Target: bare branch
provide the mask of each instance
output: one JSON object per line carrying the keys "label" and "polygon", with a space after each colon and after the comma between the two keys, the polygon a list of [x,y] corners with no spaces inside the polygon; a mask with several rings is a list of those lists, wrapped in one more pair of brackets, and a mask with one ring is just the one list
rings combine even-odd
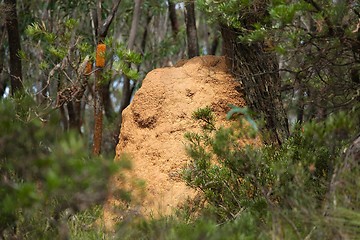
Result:
{"label": "bare branch", "polygon": [[98,23],[97,19],[96,10],[91,10],[90,13],[91,24],[93,37],[94,45],[98,44],[97,43],[97,41],[96,37],[97,39],[98,29]]}
{"label": "bare branch", "polygon": [[117,0],[117,1],[113,3],[112,11],[111,12],[105,20],[103,24],[102,25],[101,21],[97,22],[99,23],[99,30],[98,35],[99,33],[99,38],[105,38],[107,34],[109,28],[111,24],[118,9],[119,3],[120,5],[121,0]]}

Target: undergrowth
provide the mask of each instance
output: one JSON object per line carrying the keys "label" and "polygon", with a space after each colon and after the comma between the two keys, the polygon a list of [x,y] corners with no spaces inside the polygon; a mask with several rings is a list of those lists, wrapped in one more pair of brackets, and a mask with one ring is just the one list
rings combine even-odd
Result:
{"label": "undergrowth", "polygon": [[[113,231],[107,231],[103,224],[101,206],[107,195],[107,183],[109,178],[115,171],[114,165],[104,159],[92,158],[84,150],[83,140],[72,133],[53,135],[51,124],[52,118],[46,119],[46,125],[39,121],[37,109],[22,109],[23,115],[16,114],[18,108],[25,106],[11,104],[4,100],[0,112],[2,116],[0,123],[4,130],[1,136],[1,168],[0,215],[2,238],[9,239],[16,237],[23,239],[209,239],[357,239],[360,235],[360,198],[358,190],[360,186],[358,163],[350,158],[347,150],[359,131],[358,121],[359,112],[341,113],[332,115],[322,122],[312,122],[299,126],[294,126],[291,137],[279,147],[246,145],[241,139],[251,139],[256,138],[261,127],[254,121],[246,110],[237,108],[232,110],[230,115],[236,114],[233,124],[229,127],[217,127],[216,120],[210,108],[199,109],[192,117],[201,123],[203,131],[199,133],[185,133],[189,162],[183,173],[184,179],[188,185],[200,192],[200,202],[193,201],[172,215],[154,219],[145,219],[138,216],[130,217],[131,221],[121,221]],[[14,153],[8,149],[18,149]],[[119,168],[129,168],[124,165]]]}
{"label": "undergrowth", "polygon": [[[193,117],[201,122],[204,131],[200,133],[189,133],[185,135],[188,141],[187,150],[191,160],[184,170],[184,178],[189,186],[200,191],[205,202],[196,208],[193,203],[171,216],[147,220],[139,218],[134,221],[120,224],[112,237],[116,239],[283,239],[357,239],[360,235],[360,205],[358,190],[360,183],[357,177],[360,172],[358,167],[348,169],[344,165],[345,155],[358,130],[357,120],[358,112],[333,114],[325,122],[312,122],[301,126],[294,126],[291,137],[280,147],[266,146],[248,146],[238,139],[255,137],[257,132],[261,127],[248,122],[249,116],[240,115],[230,128],[216,128],[215,118],[208,107],[194,113]],[[248,114],[245,110],[242,114]]]}

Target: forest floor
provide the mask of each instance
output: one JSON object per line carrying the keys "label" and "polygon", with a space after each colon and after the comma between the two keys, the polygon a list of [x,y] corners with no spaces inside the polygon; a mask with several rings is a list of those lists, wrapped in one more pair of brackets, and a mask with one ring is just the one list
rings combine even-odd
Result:
{"label": "forest floor", "polygon": [[121,155],[125,153],[129,156],[132,162],[132,170],[121,177],[117,176],[111,184],[113,189],[132,189],[135,201],[126,205],[127,213],[120,213],[115,211],[113,206],[121,204],[111,196],[105,207],[104,217],[106,227],[122,219],[126,214],[132,213],[147,216],[161,216],[169,214],[187,200],[192,199],[196,196],[196,192],[185,184],[181,177],[181,172],[190,159],[186,154],[184,134],[188,132],[201,132],[201,125],[192,118],[193,111],[209,105],[215,114],[217,125],[226,125],[225,115],[230,109],[228,105],[232,104],[241,107],[245,106],[240,86],[228,72],[224,57],[211,56],[195,57],[188,61],[182,60],[173,67],[155,69],[146,76],[140,89],[135,95],[131,105],[124,110],[123,115],[122,127],[116,151],[116,161],[121,161]]}

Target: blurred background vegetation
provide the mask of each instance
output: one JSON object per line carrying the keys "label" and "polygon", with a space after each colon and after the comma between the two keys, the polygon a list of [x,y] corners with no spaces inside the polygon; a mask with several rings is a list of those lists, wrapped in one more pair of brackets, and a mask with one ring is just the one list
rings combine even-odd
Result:
{"label": "blurred background vegetation", "polygon": [[[2,0],[0,6],[0,238],[9,239],[279,239],[357,239],[360,235],[359,189],[360,63],[360,5],[357,1],[333,0],[235,0],[225,1],[205,0],[189,1],[167,0],[114,0],[44,1]],[[107,232],[97,219],[101,218],[102,205],[109,193],[107,184],[112,175],[130,169],[130,163],[122,161],[117,165],[112,161],[121,125],[121,111],[127,107],[146,74],[154,68],[174,65],[178,60],[207,54],[228,56],[229,69],[242,86],[248,108],[241,109],[234,106],[228,116],[237,120],[230,128],[215,128],[215,121],[210,108],[199,109],[193,117],[205,123],[203,133],[186,133],[189,163],[182,174],[187,184],[203,193],[203,199],[184,207],[172,216],[151,220],[136,218],[120,223],[114,232]],[[237,140],[244,137],[252,137],[261,134],[264,147],[241,146]],[[106,55],[95,54],[100,44],[106,44]],[[100,65],[99,56],[105,58],[105,65]]]}

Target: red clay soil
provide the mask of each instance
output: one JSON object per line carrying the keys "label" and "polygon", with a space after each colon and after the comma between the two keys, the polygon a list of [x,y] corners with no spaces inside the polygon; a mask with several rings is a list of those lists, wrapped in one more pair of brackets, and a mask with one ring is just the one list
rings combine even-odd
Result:
{"label": "red clay soil", "polygon": [[[147,75],[140,90],[136,93],[132,102],[123,112],[123,119],[121,132],[116,150],[117,155],[115,161],[120,161],[120,156],[125,153],[132,159],[132,169],[124,181],[117,177],[111,184],[113,189],[120,189],[129,188],[134,190],[134,201],[126,206],[128,211],[146,216],[156,216],[169,214],[188,199],[194,198],[196,192],[185,185],[180,176],[182,169],[190,159],[186,154],[184,132],[199,132],[201,128],[198,122],[192,120],[192,113],[199,108],[210,106],[214,112],[218,124],[226,124],[225,116],[229,109],[228,104],[244,106],[245,102],[240,91],[240,86],[228,72],[224,57],[212,56],[204,56],[185,61],[181,61],[174,67],[155,69]],[[111,197],[105,207],[104,216],[105,224],[110,227],[114,222],[121,221],[124,213],[116,213],[112,207],[120,202]],[[145,182],[142,191],[133,188],[139,183],[139,178]]]}

